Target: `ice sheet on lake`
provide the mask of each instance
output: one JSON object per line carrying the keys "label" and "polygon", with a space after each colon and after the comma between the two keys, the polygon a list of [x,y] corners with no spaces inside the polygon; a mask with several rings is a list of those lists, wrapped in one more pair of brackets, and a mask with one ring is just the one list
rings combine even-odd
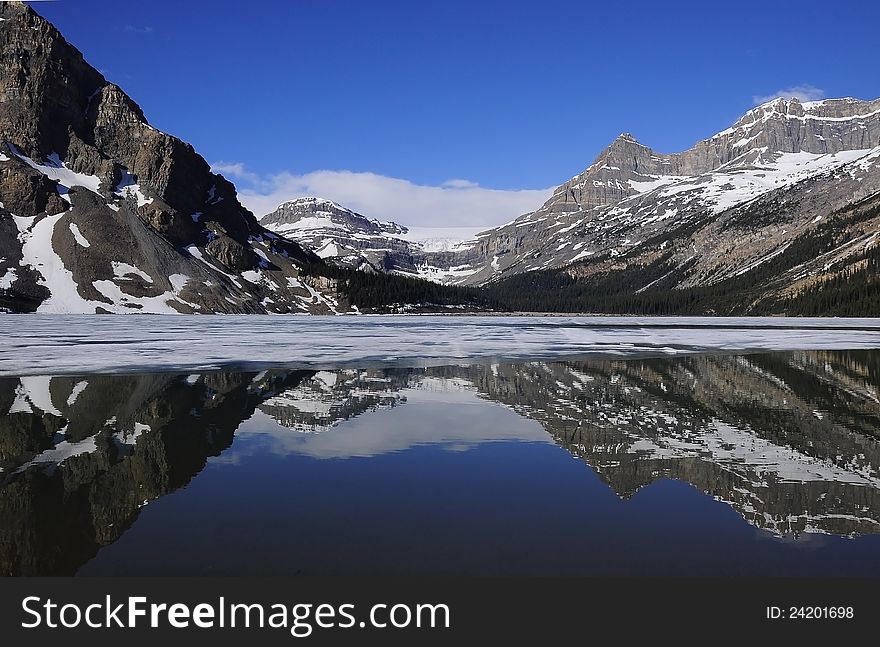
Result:
{"label": "ice sheet on lake", "polygon": [[406,316],[324,317],[236,316],[151,316],[101,317],[77,315],[0,315],[0,375],[46,375],[156,371],[195,371],[234,367],[259,370],[270,367],[335,368],[350,366],[428,366],[470,361],[556,359],[596,356],[658,356],[719,351],[804,350],[816,349],[835,350],[880,348],[880,319],[694,318],[605,317]]}

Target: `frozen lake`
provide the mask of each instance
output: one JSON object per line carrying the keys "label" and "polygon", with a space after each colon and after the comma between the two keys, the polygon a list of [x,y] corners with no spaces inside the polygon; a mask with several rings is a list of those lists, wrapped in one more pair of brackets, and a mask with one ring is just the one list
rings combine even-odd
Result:
{"label": "frozen lake", "polygon": [[880,324],[877,320],[558,317],[411,317],[5,316],[0,316],[0,569],[3,575],[501,574],[506,575],[880,575]]}
{"label": "frozen lake", "polygon": [[802,350],[815,349],[836,350],[880,348],[880,319],[589,317],[418,316],[315,317],[278,316],[190,316],[0,315],[0,375],[55,375],[86,372],[115,373],[138,371],[287,368],[339,368],[345,366],[428,366],[463,361],[554,359],[605,356],[665,356],[714,351]]}

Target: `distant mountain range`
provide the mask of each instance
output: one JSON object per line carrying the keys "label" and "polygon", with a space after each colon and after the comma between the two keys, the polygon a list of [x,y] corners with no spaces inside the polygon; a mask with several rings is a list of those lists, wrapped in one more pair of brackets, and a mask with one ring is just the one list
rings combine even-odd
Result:
{"label": "distant mountain range", "polygon": [[286,202],[261,219],[261,224],[270,230],[289,239],[314,252],[324,260],[341,267],[371,272],[391,272],[444,283],[454,283],[458,277],[458,269],[449,260],[474,243],[448,238],[414,239],[407,228],[394,222],[382,222],[366,217],[329,200],[315,197],[305,197]]}
{"label": "distant mountain range", "polygon": [[[880,100],[835,99],[809,102],[779,98],[750,110],[731,127],[679,154],[659,154],[627,134],[620,135],[586,170],[561,185],[541,208],[440,253],[418,249],[388,233],[371,264],[374,269],[412,274],[450,284],[487,286],[499,303],[521,310],[606,311],[620,312],[685,311],[719,313],[794,313],[880,314],[876,276],[880,207]],[[317,238],[303,219],[296,234],[306,248],[316,249]],[[857,287],[852,294],[833,295],[843,282]],[[277,211],[263,219],[266,226],[277,230]],[[340,239],[348,235],[343,226],[336,234]],[[332,263],[341,261],[334,254],[325,255]]]}
{"label": "distant mountain range", "polygon": [[285,203],[259,221],[239,203],[234,186],[217,173],[189,145],[150,126],[140,108],[118,87],[106,81],[53,26],[20,1],[0,3],[0,310],[17,312],[332,313],[464,307],[501,310],[678,314],[880,314],[877,238],[880,228],[880,100],[834,99],[810,102],[777,99],[749,111],[731,127],[679,154],[659,154],[623,133],[586,170],[561,185],[541,208],[468,240],[419,241],[403,225],[371,219],[322,198],[302,198]]}

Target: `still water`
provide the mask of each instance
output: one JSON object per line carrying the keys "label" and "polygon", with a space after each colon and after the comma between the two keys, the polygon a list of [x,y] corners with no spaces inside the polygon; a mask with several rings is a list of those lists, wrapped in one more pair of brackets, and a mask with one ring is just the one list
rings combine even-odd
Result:
{"label": "still water", "polygon": [[664,357],[591,358],[574,361],[464,362],[447,366],[244,370],[0,377],[0,573],[7,575],[254,575],[383,574],[638,575],[880,575],[880,350],[717,353]]}

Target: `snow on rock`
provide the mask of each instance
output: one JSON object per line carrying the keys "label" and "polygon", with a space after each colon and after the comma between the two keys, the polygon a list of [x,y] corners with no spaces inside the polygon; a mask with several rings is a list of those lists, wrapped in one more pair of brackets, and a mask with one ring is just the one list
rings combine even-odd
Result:
{"label": "snow on rock", "polygon": [[0,276],[0,289],[9,290],[17,279],[17,272],[15,268],[8,268],[2,276]]}
{"label": "snow on rock", "polygon": [[15,396],[7,414],[24,413],[33,413],[33,408],[27,397],[27,391],[19,381],[19,385],[16,387]]}
{"label": "snow on rock", "polygon": [[52,401],[50,389],[51,378],[47,376],[29,376],[20,378],[20,384],[21,392],[30,404],[47,414],[53,415],[59,417],[63,417],[62,413],[56,408]]}
{"label": "snow on rock", "polygon": [[84,380],[77,383],[74,387],[67,401],[67,406],[73,406],[81,393],[86,389],[88,385],[88,381]]}
{"label": "snow on rock", "polygon": [[[180,274],[172,274],[168,279],[173,289],[156,296],[137,297],[124,293],[116,282],[109,280],[94,281],[93,286],[103,295],[112,301],[116,306],[114,310],[119,312],[132,311],[134,308],[126,307],[125,304],[136,306],[136,311],[140,313],[163,314],[180,314],[179,310],[169,304],[176,303],[190,307],[196,310],[200,309],[199,305],[188,302],[181,298],[180,293],[189,280],[188,276]],[[116,281],[124,280],[132,273],[138,274],[139,270],[128,266],[122,270],[126,273],[117,277]]]}
{"label": "snow on rock", "polygon": [[90,247],[90,243],[81,233],[78,226],[74,223],[69,223],[69,228],[75,239],[75,240],[81,247],[86,248]]}
{"label": "snow on rock", "polygon": [[99,195],[100,178],[75,172],[69,169],[56,152],[51,154],[44,164],[39,164],[23,154],[16,148],[10,144],[10,148],[14,154],[32,168],[40,172],[52,180],[57,181],[65,194],[72,187],[83,187]]}
{"label": "snow on rock", "polygon": [[37,269],[41,276],[39,283],[49,289],[51,293],[50,297],[41,303],[36,312],[41,313],[94,313],[97,307],[106,307],[106,303],[87,300],[80,295],[71,271],[66,268],[62,260],[52,247],[51,241],[56,224],[67,214],[61,213],[51,216],[47,216],[40,219],[32,218],[15,218],[21,232],[19,238],[23,242],[22,249],[23,257],[19,265],[25,266],[29,265]]}
{"label": "snow on rock", "polygon": [[327,240],[322,247],[314,251],[316,254],[323,259],[334,257],[339,255],[339,247],[330,240]]}
{"label": "snow on rock", "polygon": [[20,466],[15,473],[20,473],[34,466],[51,465],[58,465],[78,455],[93,453],[98,451],[96,435],[77,442],[62,441],[52,448],[45,450],[28,462]]}
{"label": "snow on rock", "polygon": [[133,429],[126,431],[118,431],[112,435],[112,439],[117,445],[121,446],[134,447],[138,438],[144,433],[152,431],[149,425],[134,422]]}
{"label": "snow on rock", "polygon": [[123,168],[121,180],[113,190],[113,194],[121,198],[127,198],[132,197],[136,200],[138,208],[154,202],[153,198],[147,198],[142,192],[140,186],[133,175],[127,169]]}
{"label": "snow on rock", "polygon": [[153,279],[149,275],[138,268],[126,263],[113,261],[111,264],[115,277],[121,280],[129,280],[131,275],[138,276],[148,283],[153,284]]}

